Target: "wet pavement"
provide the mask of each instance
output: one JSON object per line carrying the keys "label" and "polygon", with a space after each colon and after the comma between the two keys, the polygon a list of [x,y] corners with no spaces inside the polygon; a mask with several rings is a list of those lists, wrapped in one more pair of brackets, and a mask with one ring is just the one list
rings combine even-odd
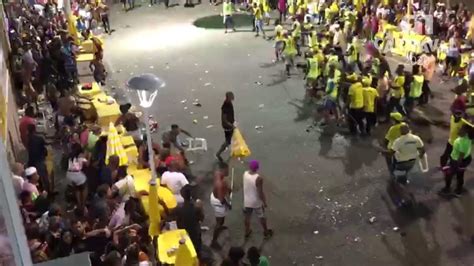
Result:
{"label": "wet pavement", "polygon": [[[223,30],[209,30],[193,27],[193,21],[199,18],[219,14],[222,8],[205,4],[191,8],[176,7],[165,10],[163,6],[148,7],[145,2],[141,7],[126,13],[119,10],[118,4],[112,9],[111,22],[115,32],[106,38],[105,56],[112,79],[108,85],[123,88],[126,80],[134,74],[151,72],[161,77],[168,83],[159,93],[151,112],[158,121],[162,130],[176,123],[193,134],[207,139],[209,151],[189,154],[190,159],[194,161],[193,171],[199,178],[199,195],[205,201],[206,217],[204,224],[212,228],[214,219],[208,200],[212,184],[212,172],[216,163],[213,155],[225,138],[220,125],[220,108],[226,91],[233,91],[236,97],[234,106],[239,126],[252,152],[251,158],[259,159],[269,206],[267,213],[270,225],[276,232],[271,240],[265,242],[258,221],[253,222],[254,233],[248,241],[244,240],[242,206],[242,174],[246,166],[238,160],[231,160],[230,164],[235,170],[233,209],[225,220],[229,229],[221,235],[220,241],[224,246],[221,252],[216,252],[217,259],[224,255],[230,245],[260,246],[274,265],[472,265],[473,259],[471,236],[474,232],[474,206],[472,193],[449,201],[439,198],[435,192],[442,187],[442,174],[434,169],[426,174],[413,173],[410,184],[420,205],[414,210],[406,212],[396,209],[387,193],[387,172],[385,162],[376,148],[386,129],[385,125],[379,126],[371,138],[351,138],[346,136],[344,128],[328,127],[323,130],[316,127],[310,127],[319,116],[315,107],[304,103],[303,75],[299,70],[287,80],[282,64],[273,64],[273,43],[256,37],[245,28],[235,33],[224,34]],[[435,81],[433,85],[435,93],[434,106],[424,111],[433,122],[413,127],[426,143],[431,168],[436,167],[447,138],[447,130],[442,121],[448,121],[447,109],[454,95],[448,91],[452,84]],[[467,188],[473,188],[470,171],[467,175]],[[209,244],[210,233],[203,233],[204,244]],[[398,59],[390,59],[393,69]],[[202,107],[193,105],[197,98]],[[126,93],[135,102],[135,95]]]}

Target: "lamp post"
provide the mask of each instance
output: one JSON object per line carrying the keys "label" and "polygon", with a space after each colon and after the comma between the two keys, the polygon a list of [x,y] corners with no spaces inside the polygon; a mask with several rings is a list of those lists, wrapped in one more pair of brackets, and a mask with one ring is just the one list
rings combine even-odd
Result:
{"label": "lamp post", "polygon": [[154,152],[152,147],[152,143],[149,122],[148,123],[149,115],[149,108],[152,106],[153,102],[157,95],[159,89],[165,86],[165,82],[158,77],[152,74],[141,74],[133,77],[128,80],[127,85],[129,88],[136,91],[139,99],[140,105],[144,110],[144,115],[147,120],[145,124],[146,129],[147,143],[149,158],[149,163],[152,176],[150,182],[151,185],[156,185],[157,176],[153,158],[154,158]]}

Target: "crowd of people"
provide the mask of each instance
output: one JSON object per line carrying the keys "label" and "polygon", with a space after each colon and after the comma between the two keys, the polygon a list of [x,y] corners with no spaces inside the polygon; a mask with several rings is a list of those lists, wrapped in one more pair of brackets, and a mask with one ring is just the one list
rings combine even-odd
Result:
{"label": "crowd of people", "polygon": [[[264,25],[268,25],[268,0],[253,2],[250,9],[256,36],[261,32],[265,40],[274,40],[275,63],[283,61],[288,79],[298,73],[300,68],[304,74],[306,97],[309,103],[317,103],[323,117],[317,125],[322,128],[334,123],[338,126],[347,126],[351,135],[366,137],[371,135],[378,124],[391,123],[383,141],[381,150],[387,160],[388,169],[392,177],[397,170],[406,172],[414,166],[416,160],[425,156],[423,141],[409,130],[414,114],[423,114],[423,106],[428,105],[433,97],[430,87],[431,80],[440,78],[444,82],[453,79],[457,82],[455,87],[445,93],[453,93],[457,95],[449,111],[452,115],[449,140],[440,165],[445,175],[446,185],[439,193],[443,195],[451,195],[451,181],[455,174],[458,180],[454,195],[461,195],[464,191],[464,171],[471,161],[472,113],[472,93],[474,89],[474,53],[470,54],[474,44],[472,13],[462,4],[447,8],[443,2],[431,7],[422,1],[414,1],[410,7],[406,3],[391,1],[373,1],[367,4],[363,1],[278,1],[279,18],[275,18],[274,37],[265,36]],[[421,49],[414,47],[404,53],[410,56],[407,64],[399,64],[392,72],[385,53],[390,53],[395,41],[389,29],[391,25],[407,35],[429,36],[432,41],[424,43],[417,41]],[[231,2],[225,1],[223,8],[225,28],[233,27]],[[406,175],[398,181],[406,185]],[[434,76],[438,68],[441,77]]]}
{"label": "crowd of people", "polygon": [[[77,18],[74,24],[79,36],[72,36],[67,17],[54,2],[48,2],[40,8],[26,4],[12,5],[8,20],[12,68],[19,101],[25,110],[19,126],[22,142],[28,154],[28,162],[12,164],[13,182],[18,200],[32,257],[35,263],[83,252],[91,252],[92,265],[158,265],[156,238],[149,236],[150,217],[139,199],[149,193],[135,190],[134,178],[116,155],[107,156],[107,136],[98,125],[92,123],[72,96],[79,81],[76,58],[79,48],[76,38],[93,41],[95,58],[89,63],[95,81],[105,85],[106,71],[102,62],[103,52],[101,39],[96,37],[98,21],[102,21],[105,33],[111,33],[107,5],[87,2],[74,2],[72,8]],[[276,4],[262,0],[245,3],[252,14],[255,35],[274,40],[275,62],[284,61],[286,75],[291,79],[299,68],[304,74],[307,101],[320,105],[323,117],[318,126],[347,125],[352,136],[370,136],[378,124],[391,122],[382,147],[390,173],[413,167],[415,161],[425,154],[423,140],[410,131],[411,117],[431,101],[430,81],[434,79],[437,63],[443,64],[443,74],[457,78],[460,82],[453,90],[457,96],[451,107],[450,136],[440,162],[447,183],[441,194],[451,194],[452,177],[457,177],[456,196],[464,192],[464,171],[471,161],[472,131],[472,91],[474,87],[474,58],[466,63],[461,59],[466,45],[472,45],[474,37],[470,27],[471,13],[461,4],[452,9],[438,4],[435,10],[428,10],[422,5],[414,5],[415,19],[404,21],[406,5],[390,3],[363,3],[359,1],[307,1],[279,0]],[[179,206],[169,210],[164,201],[158,202],[163,207],[161,230],[166,231],[176,227],[186,230],[202,264],[211,264],[201,239],[201,229],[204,216],[202,201],[195,197],[195,181],[180,134],[192,135],[174,123],[163,135],[161,141],[152,145],[154,157],[150,158],[146,139],[141,130],[143,122],[129,103],[119,106],[122,114],[115,124],[124,128],[134,139],[139,153],[137,160],[139,168],[148,169],[152,159],[162,184],[170,190]],[[439,38],[449,44],[444,58],[427,47],[409,70],[401,64],[392,72],[383,49],[377,43],[378,34],[386,24],[405,25],[409,30]],[[220,155],[230,146],[235,126],[232,92],[227,92],[221,110],[225,140],[216,155],[219,165],[215,172],[210,202],[215,220],[211,248],[220,249],[219,234],[228,228],[224,225],[226,216],[232,208],[232,187],[226,180],[230,170]],[[273,230],[268,227],[265,212],[267,205],[259,161],[251,160],[243,176],[245,238],[252,236],[250,221],[253,214],[257,216],[267,239],[273,235]],[[240,247],[232,247],[222,265],[259,265],[269,265],[268,259],[255,247],[244,250]],[[38,123],[44,102],[51,107],[55,134],[54,149],[40,131]],[[62,153],[61,168],[69,185],[58,192],[54,180],[53,151]],[[233,2],[224,0],[223,13],[226,32],[231,29],[235,31],[232,16],[236,8]],[[264,30],[273,20],[275,36],[270,37]],[[272,6],[278,10],[279,17],[272,19]],[[432,14],[433,28],[428,27],[426,21]],[[381,40],[386,42],[390,36],[382,35]],[[406,177],[398,181],[406,185]],[[132,0],[127,3],[133,8]]]}

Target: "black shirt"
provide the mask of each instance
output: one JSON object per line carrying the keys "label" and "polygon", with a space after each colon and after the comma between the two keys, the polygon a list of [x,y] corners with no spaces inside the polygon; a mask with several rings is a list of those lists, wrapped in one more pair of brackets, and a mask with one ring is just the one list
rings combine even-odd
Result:
{"label": "black shirt", "polygon": [[31,135],[28,141],[28,145],[27,149],[28,151],[29,165],[35,165],[38,163],[43,163],[45,160],[47,155],[47,151],[46,144],[44,138],[35,134]]}
{"label": "black shirt", "polygon": [[[234,110],[233,105],[231,101],[224,101],[224,102],[221,108],[222,116],[223,118],[225,115],[226,120],[231,124],[232,124],[235,122],[234,115]],[[229,129],[233,127],[231,127],[225,123],[224,119],[222,119],[222,127],[225,129]]]}
{"label": "black shirt", "polygon": [[201,229],[200,226],[200,221],[202,218],[202,213],[200,209],[195,206],[192,202],[186,202],[181,206],[176,208],[175,212],[176,216],[177,225],[179,229],[185,229],[187,232],[191,239],[200,238]]}

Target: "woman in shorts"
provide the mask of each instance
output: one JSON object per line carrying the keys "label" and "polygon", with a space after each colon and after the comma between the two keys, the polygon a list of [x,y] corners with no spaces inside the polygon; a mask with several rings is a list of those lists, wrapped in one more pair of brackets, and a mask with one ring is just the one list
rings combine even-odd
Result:
{"label": "woman in shorts", "polygon": [[87,195],[87,188],[86,184],[87,178],[83,171],[83,167],[87,165],[87,159],[85,159],[84,151],[79,143],[76,143],[71,146],[71,151],[68,157],[68,167],[66,175],[67,179],[71,182],[78,207],[83,209],[84,208]]}

